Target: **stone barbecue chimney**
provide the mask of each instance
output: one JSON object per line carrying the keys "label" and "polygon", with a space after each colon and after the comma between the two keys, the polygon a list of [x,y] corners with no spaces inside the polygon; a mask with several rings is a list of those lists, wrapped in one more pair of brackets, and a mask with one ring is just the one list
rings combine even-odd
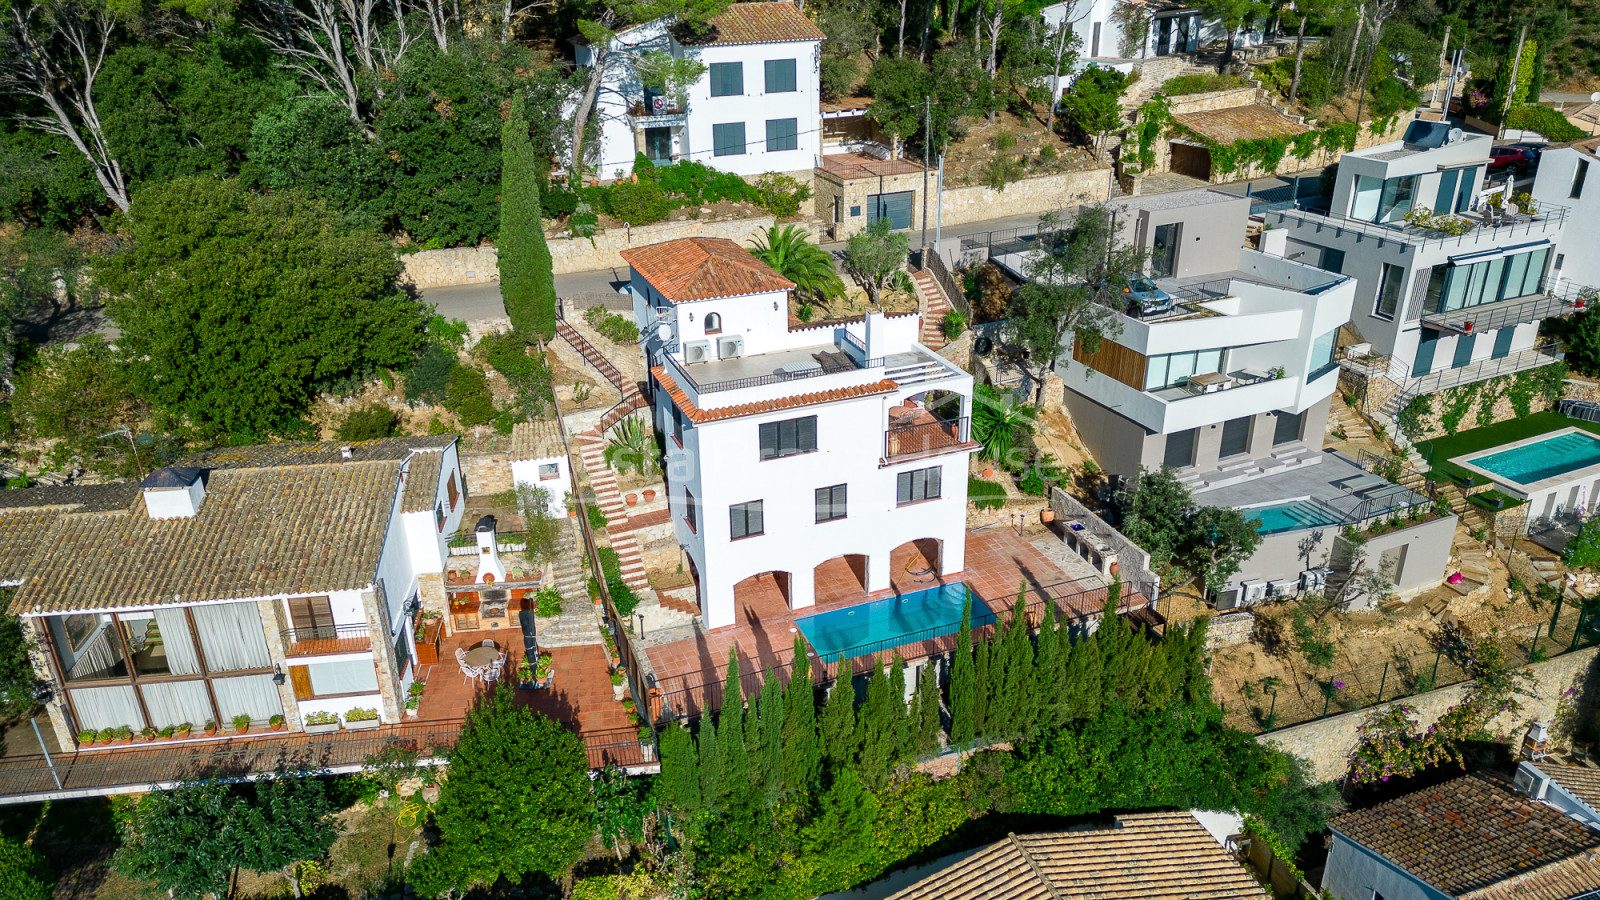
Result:
{"label": "stone barbecue chimney", "polygon": [[506,580],[506,571],[498,556],[496,536],[496,519],[490,515],[485,515],[478,522],[475,529],[477,546],[479,550],[479,560],[476,583],[500,583]]}

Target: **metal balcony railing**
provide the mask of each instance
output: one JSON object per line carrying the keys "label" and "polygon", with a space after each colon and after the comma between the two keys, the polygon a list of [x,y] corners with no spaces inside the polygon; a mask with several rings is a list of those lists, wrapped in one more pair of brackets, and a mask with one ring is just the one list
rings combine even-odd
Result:
{"label": "metal balcony railing", "polygon": [[969,418],[962,417],[957,419],[934,421],[889,428],[885,432],[884,459],[891,461],[906,457],[924,457],[959,450],[969,442]]}
{"label": "metal balcony railing", "polygon": [[1448,311],[1426,312],[1421,316],[1422,323],[1439,330],[1459,334],[1483,333],[1514,325],[1524,324],[1581,311],[1588,301],[1579,295],[1583,288],[1567,282],[1557,285],[1556,280],[1547,277],[1541,284],[1539,294]]}
{"label": "metal balcony railing", "polygon": [[1470,231],[1460,235],[1449,235],[1405,223],[1381,224],[1334,216],[1301,208],[1270,211],[1265,214],[1272,223],[1280,225],[1292,219],[1315,226],[1353,232],[1420,248],[1473,245],[1487,234],[1496,240],[1533,235],[1560,226],[1566,221],[1569,210],[1564,206],[1542,203],[1535,213],[1504,217],[1493,224],[1474,213],[1460,214],[1474,226]]}
{"label": "metal balcony railing", "polygon": [[860,360],[845,352],[841,358],[848,361],[838,366],[825,364],[819,368],[797,372],[776,372],[771,374],[719,381],[701,381],[690,374],[687,367],[670,355],[662,355],[662,359],[675,379],[694,388],[697,393],[701,394],[783,383],[865,369],[882,368],[885,362],[882,357]]}
{"label": "metal balcony railing", "polygon": [[371,648],[371,629],[367,623],[317,626],[306,628],[293,628],[282,630],[281,635],[285,651],[290,656],[302,656],[362,652]]}

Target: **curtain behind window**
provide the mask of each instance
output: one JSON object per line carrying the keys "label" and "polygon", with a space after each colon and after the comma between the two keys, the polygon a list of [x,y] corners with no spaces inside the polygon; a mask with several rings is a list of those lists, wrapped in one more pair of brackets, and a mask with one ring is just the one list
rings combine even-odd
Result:
{"label": "curtain behind window", "polygon": [[210,670],[214,672],[269,667],[271,662],[257,605],[248,602],[194,607],[193,611],[200,639]]}
{"label": "curtain behind window", "polygon": [[282,713],[282,706],[277,687],[272,683],[272,675],[258,675],[216,679],[211,682],[224,723],[241,714],[248,715],[252,720],[261,721]]}
{"label": "curtain behind window", "polygon": [[174,727],[186,723],[198,729],[214,715],[204,683],[200,681],[185,682],[149,683],[141,685],[145,704],[150,713],[151,725],[157,728]]}
{"label": "curtain behind window", "polygon": [[97,730],[127,726],[137,731],[145,726],[132,685],[75,689],[70,692],[73,706],[77,714],[79,728]]}
{"label": "curtain behind window", "polygon": [[201,671],[199,660],[190,632],[187,617],[182,609],[163,609],[154,612],[157,627],[163,642],[169,671],[176,675],[198,675]]}
{"label": "curtain behind window", "polygon": [[379,691],[376,673],[372,660],[362,659],[343,662],[332,662],[311,664],[306,667],[314,696],[361,693],[373,693]]}

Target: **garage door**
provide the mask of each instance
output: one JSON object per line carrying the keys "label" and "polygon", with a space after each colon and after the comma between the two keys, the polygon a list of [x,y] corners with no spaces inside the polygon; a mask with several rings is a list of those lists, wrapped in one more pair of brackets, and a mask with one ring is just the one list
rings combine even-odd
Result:
{"label": "garage door", "polygon": [[872,195],[867,196],[867,204],[870,224],[880,218],[888,218],[894,230],[909,229],[911,225],[912,207],[914,192],[909,191],[895,193]]}

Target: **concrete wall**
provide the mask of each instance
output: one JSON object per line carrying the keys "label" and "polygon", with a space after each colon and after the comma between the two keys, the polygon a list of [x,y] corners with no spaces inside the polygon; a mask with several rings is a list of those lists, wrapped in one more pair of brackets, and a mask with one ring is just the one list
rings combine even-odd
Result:
{"label": "concrete wall", "polygon": [[[1311,762],[1314,781],[1329,781],[1343,776],[1348,768],[1348,758],[1357,745],[1357,728],[1378,706],[1274,731],[1257,737],[1261,742],[1274,744]],[[1562,693],[1569,688],[1581,687],[1588,678],[1600,648],[1590,647],[1527,667],[1534,677],[1533,697],[1523,699],[1524,712],[1515,720],[1505,714],[1491,722],[1492,731],[1520,736],[1521,729],[1531,720],[1551,721]],[[1446,710],[1462,701],[1471,683],[1463,683],[1399,701],[1416,709],[1419,726],[1425,728],[1435,722]]]}
{"label": "concrete wall", "polygon": [[[998,191],[982,185],[951,187],[947,181],[941,205],[928,211],[929,234],[942,213],[942,225],[947,227],[990,219],[1024,215],[1039,215],[1109,198],[1110,173],[1108,168],[1095,168],[1022,179]],[[921,172],[845,181],[818,169],[815,182],[815,210],[819,219],[835,224],[839,240],[868,226],[867,196],[884,193],[912,192],[912,233],[920,236],[923,204],[923,177]],[[930,172],[927,183],[930,203],[937,202],[936,173]],[[860,215],[852,215],[852,210],[859,207]]]}
{"label": "concrete wall", "polygon": [[[1141,467],[1156,468],[1161,465],[1162,438],[1115,411],[1072,389],[1071,385],[1083,377],[1081,373],[1068,379],[1063,402],[1087,448],[1105,471],[1112,475],[1135,475]],[[1091,378],[1102,379],[1109,376],[1094,374]]]}
{"label": "concrete wall", "polygon": [[[1376,568],[1384,552],[1397,547],[1405,548],[1395,580],[1395,593],[1412,594],[1438,584],[1444,576],[1455,531],[1456,517],[1448,516],[1370,538],[1364,549],[1368,566]],[[1265,535],[1252,557],[1243,564],[1233,581],[1298,579],[1303,570],[1328,566],[1335,546],[1341,538],[1339,525],[1330,527]],[[1352,598],[1352,605],[1363,606],[1362,598]]]}
{"label": "concrete wall", "polygon": [[1258,90],[1252,86],[1243,86],[1221,90],[1176,96],[1170,98],[1171,113],[1175,115],[1234,108],[1255,103],[1258,97]]}
{"label": "concrete wall", "polygon": [[[1538,172],[1531,192],[1540,203],[1570,207],[1571,211],[1558,245],[1558,251],[1566,257],[1562,270],[1567,279],[1581,285],[1600,286],[1600,255],[1592,251],[1600,245],[1600,159],[1571,147],[1546,151],[1541,158]],[[1583,183],[1577,186],[1578,197],[1573,197],[1575,175],[1580,160],[1588,163]]]}
{"label": "concrete wall", "polygon": [[1233,201],[1175,208],[1139,209],[1135,218],[1123,227],[1123,235],[1140,250],[1150,253],[1154,245],[1156,229],[1167,224],[1181,223],[1178,246],[1175,256],[1175,277],[1186,278],[1239,269],[1240,250],[1244,245],[1251,200],[1245,196]]}

